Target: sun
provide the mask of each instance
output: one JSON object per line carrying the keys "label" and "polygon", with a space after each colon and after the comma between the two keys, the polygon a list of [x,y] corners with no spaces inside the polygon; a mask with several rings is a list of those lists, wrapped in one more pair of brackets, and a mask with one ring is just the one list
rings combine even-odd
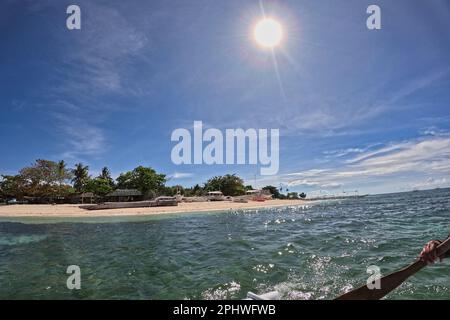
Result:
{"label": "sun", "polygon": [[254,37],[257,43],[263,47],[269,48],[273,48],[279,45],[283,38],[283,29],[280,23],[274,19],[270,18],[264,18],[255,25],[254,30]]}

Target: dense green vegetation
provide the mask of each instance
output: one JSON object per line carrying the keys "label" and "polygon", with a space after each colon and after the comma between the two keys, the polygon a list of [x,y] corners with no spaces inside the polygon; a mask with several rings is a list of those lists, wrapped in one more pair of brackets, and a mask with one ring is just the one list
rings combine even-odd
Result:
{"label": "dense green vegetation", "polygon": [[[249,185],[244,185],[244,180],[234,174],[212,177],[201,186],[197,183],[194,187],[186,188],[180,185],[172,186],[166,186],[167,179],[165,174],[157,173],[153,168],[140,166],[130,171],[122,173],[114,180],[111,176],[110,170],[105,166],[97,177],[90,176],[89,167],[81,163],[75,164],[74,168],[68,168],[64,161],[55,162],[50,160],[38,159],[31,165],[22,169],[15,175],[0,175],[0,199],[7,199],[28,200],[34,202],[66,202],[82,194],[91,193],[101,199],[116,189],[138,189],[142,194],[144,199],[149,199],[161,195],[172,196],[178,194],[186,196],[204,196],[210,191],[220,191],[226,196],[235,196],[244,195],[247,190],[254,189]],[[265,186],[263,190],[268,190],[274,198],[281,199],[287,198],[295,199],[307,197],[304,193],[291,192],[286,195],[282,194],[275,186]]]}

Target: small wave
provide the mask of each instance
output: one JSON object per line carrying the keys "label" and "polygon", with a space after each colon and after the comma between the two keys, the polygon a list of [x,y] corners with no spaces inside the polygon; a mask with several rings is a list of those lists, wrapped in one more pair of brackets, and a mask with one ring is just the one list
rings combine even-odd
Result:
{"label": "small wave", "polygon": [[266,274],[271,271],[274,267],[276,265],[272,264],[265,265],[261,264],[259,264],[251,268],[257,272],[258,272]]}
{"label": "small wave", "polygon": [[241,289],[241,285],[235,281],[231,281],[231,282],[220,285],[217,287],[208,289],[201,294],[204,300],[218,300],[229,299],[236,295]]}
{"label": "small wave", "polygon": [[38,242],[43,240],[47,238],[47,235],[23,235],[19,236],[4,236],[0,237],[0,245],[11,246],[17,245],[26,244],[34,242]]}

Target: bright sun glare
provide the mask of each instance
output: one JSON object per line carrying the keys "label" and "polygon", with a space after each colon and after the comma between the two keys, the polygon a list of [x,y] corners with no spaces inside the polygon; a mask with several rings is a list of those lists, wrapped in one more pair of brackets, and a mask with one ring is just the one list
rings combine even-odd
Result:
{"label": "bright sun glare", "polygon": [[273,19],[269,18],[264,18],[259,21],[256,25],[254,29],[254,36],[257,43],[262,46],[268,48],[273,48],[280,44],[283,37],[283,32],[281,24],[277,21]]}

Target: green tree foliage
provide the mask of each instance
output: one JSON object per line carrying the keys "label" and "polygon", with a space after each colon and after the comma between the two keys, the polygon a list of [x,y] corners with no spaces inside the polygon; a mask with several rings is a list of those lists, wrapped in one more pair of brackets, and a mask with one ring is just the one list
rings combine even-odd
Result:
{"label": "green tree foliage", "polygon": [[35,163],[28,167],[26,167],[20,170],[20,175],[26,180],[27,180],[33,184],[45,184],[49,185],[57,183],[59,178],[58,175],[58,163],[48,160],[38,159]]}
{"label": "green tree foliage", "polygon": [[25,190],[22,191],[28,195],[34,197],[52,197],[57,195],[59,190],[59,186],[58,164],[55,162],[49,160],[37,159],[35,163],[28,167],[21,169],[19,174],[26,184]]}
{"label": "green tree foliage", "polygon": [[109,180],[103,178],[97,177],[98,178],[88,180],[85,186],[85,192],[90,192],[94,193],[94,194],[102,197],[109,193],[114,189],[112,188]]}
{"label": "green tree foliage", "polygon": [[175,185],[177,186],[165,186],[163,189],[163,190],[162,194],[168,196],[174,196],[178,194],[178,191],[181,195],[185,195],[185,188],[180,185]]}
{"label": "green tree foliage", "polygon": [[290,192],[287,194],[287,198],[292,199],[299,199],[299,197],[298,192]]}
{"label": "green tree foliage", "polygon": [[183,195],[187,197],[198,196],[202,196],[204,193],[204,189],[198,184],[197,184],[193,187],[189,188],[185,188],[183,191]]}
{"label": "green tree foliage", "polygon": [[149,198],[153,194],[157,194],[162,191],[166,180],[164,174],[158,174],[153,168],[140,166],[133,170],[121,174],[117,179],[117,188],[122,189],[136,189],[140,191],[144,194],[144,197]]}
{"label": "green tree foliage", "polygon": [[216,176],[211,178],[204,184],[204,188],[203,189],[208,192],[209,191],[219,191],[219,190],[223,192],[221,189],[222,187],[222,176]]}
{"label": "green tree foliage", "polygon": [[103,167],[101,173],[98,177],[99,178],[106,180],[109,184],[111,188],[113,188],[115,187],[115,183],[111,176],[109,169],[107,167]]}
{"label": "green tree foliage", "polygon": [[[203,196],[206,192],[220,190],[225,196],[234,196],[243,195],[248,190],[254,189],[251,185],[244,186],[242,179],[234,174],[213,177],[206,182],[203,188],[198,184],[190,188],[179,186],[165,187],[166,175],[157,173],[153,168],[140,166],[131,171],[120,174],[116,186],[108,168],[104,167],[98,177],[91,179],[89,175],[89,167],[80,163],[76,164],[74,170],[68,170],[65,161],[54,162],[48,160],[38,159],[31,166],[21,169],[18,175],[5,175],[0,177],[0,198],[11,198],[22,199],[26,196],[49,200],[59,196],[66,196],[74,193],[91,192],[99,196],[104,196],[116,188],[127,189],[136,189],[142,192],[145,198],[160,194],[174,196],[178,191],[185,196]],[[286,196],[273,186],[267,186],[262,189],[269,191],[276,199],[293,198],[305,198],[307,194],[291,192]],[[73,183],[73,187],[67,184],[69,180]]]}
{"label": "green tree foliage", "polygon": [[72,178],[72,174],[70,170],[68,168],[67,170],[67,165],[64,160],[62,160],[58,162],[57,167],[57,178],[60,186],[64,184],[66,184],[64,183]]}
{"label": "green tree foliage", "polygon": [[3,176],[1,183],[1,186],[3,197],[8,198],[13,198],[22,199],[26,196],[39,199],[49,201],[58,197],[63,197],[68,195],[73,192],[72,187],[64,183],[71,177],[69,170],[66,169],[66,165],[64,161],[61,161],[57,163],[49,160],[38,159],[30,166],[21,169],[18,175],[12,176]]}
{"label": "green tree foliage", "polygon": [[197,196],[201,196],[203,193],[203,188],[198,184],[196,184],[192,189],[194,195]]}
{"label": "green tree foliage", "polygon": [[269,191],[273,196],[273,198],[278,199],[282,198],[283,195],[279,192],[278,188],[270,185],[263,188],[261,189]]}
{"label": "green tree foliage", "polygon": [[72,174],[71,170],[67,169],[67,165],[64,160],[62,160],[58,162],[57,167],[57,177],[59,185],[58,190],[59,188],[58,192],[60,196],[64,196],[72,192],[71,187],[66,184],[68,180],[72,179]]}
{"label": "green tree foliage", "polygon": [[205,184],[204,190],[209,191],[215,191],[219,190],[226,196],[237,196],[245,194],[246,190],[243,183],[243,180],[234,174],[228,174],[224,176],[216,176],[208,180]]}
{"label": "green tree foliage", "polygon": [[73,176],[72,180],[74,189],[79,193],[84,192],[86,184],[87,184],[90,179],[89,174],[89,166],[85,166],[81,163],[77,163],[72,171]]}
{"label": "green tree foliage", "polygon": [[27,187],[26,181],[22,177],[21,175],[2,175],[0,183],[0,193],[2,198],[6,199],[10,198],[14,198],[22,200],[25,194]]}

